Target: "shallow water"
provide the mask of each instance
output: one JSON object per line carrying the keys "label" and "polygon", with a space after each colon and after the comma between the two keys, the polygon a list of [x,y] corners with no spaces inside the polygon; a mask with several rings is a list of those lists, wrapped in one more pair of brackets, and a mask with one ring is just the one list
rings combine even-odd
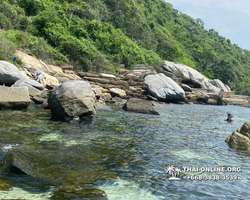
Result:
{"label": "shallow water", "polygon": [[[235,150],[228,147],[225,140],[232,132],[250,120],[250,108],[234,106],[183,105],[165,104],[155,108],[161,114],[157,116],[125,112],[119,107],[112,107],[114,111],[101,111],[94,117],[93,122],[77,123],[52,122],[48,111],[32,106],[26,111],[0,111],[0,118],[1,122],[0,129],[1,136],[0,143],[1,150],[0,161],[3,162],[5,154],[11,149],[24,146],[30,150],[31,157],[36,153],[37,170],[56,180],[45,182],[26,175],[17,175],[10,173],[2,172],[0,178],[13,186],[13,190],[0,192],[0,198],[49,199],[54,199],[53,194],[59,188],[71,185],[81,188],[94,188],[103,190],[109,200],[124,199],[124,200],[143,199],[247,199],[250,194],[248,187],[250,180],[250,170],[248,166],[250,162],[250,156],[249,152]],[[239,176],[237,181],[224,180],[188,180],[188,175],[201,174],[196,172],[181,172],[181,181],[171,181],[166,171],[171,164],[180,168],[185,167],[241,167],[241,172],[227,173]],[[228,123],[224,120],[229,109],[235,117],[236,123]],[[219,174],[210,172],[209,176]],[[48,164],[48,169],[44,170]]]}

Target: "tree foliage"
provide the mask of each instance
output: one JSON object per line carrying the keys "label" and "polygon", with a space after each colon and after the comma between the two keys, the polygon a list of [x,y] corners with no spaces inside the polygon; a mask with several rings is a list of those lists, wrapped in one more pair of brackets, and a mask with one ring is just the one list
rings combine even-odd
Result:
{"label": "tree foliage", "polygon": [[195,19],[173,8],[171,4],[167,3],[163,0],[49,0],[1,0],[0,5],[0,18],[1,56],[10,59],[15,49],[24,50],[50,62],[59,64],[70,62],[75,66],[75,70],[114,71],[119,69],[120,64],[124,64],[126,68],[132,68],[137,64],[145,64],[154,66],[158,68],[160,63],[164,60],[174,61],[185,64],[196,69],[210,78],[219,78],[238,93],[250,94],[250,79],[247,75],[250,70],[250,51],[241,48],[222,36],[221,37],[215,29],[205,30],[202,18]]}

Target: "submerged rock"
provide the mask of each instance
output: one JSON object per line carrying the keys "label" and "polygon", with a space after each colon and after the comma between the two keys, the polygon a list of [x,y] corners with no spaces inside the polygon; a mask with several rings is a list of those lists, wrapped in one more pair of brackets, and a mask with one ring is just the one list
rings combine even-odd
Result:
{"label": "submerged rock", "polygon": [[[103,170],[103,174],[100,175],[100,172],[95,168],[100,167],[91,161],[96,157],[90,153],[87,154],[83,153],[76,155],[72,158],[72,156],[69,152],[73,149],[77,148],[76,146],[69,148],[65,149],[61,148],[60,152],[48,150],[41,147],[35,146],[31,146],[27,145],[25,146],[19,146],[8,151],[4,159],[2,170],[6,172],[10,172],[19,175],[28,175],[34,178],[38,181],[42,181],[45,183],[52,184],[58,186],[67,186],[71,185],[84,186],[89,185],[96,181],[101,179],[103,180],[117,178],[111,174],[107,171]],[[54,148],[53,144],[50,148]]]}
{"label": "submerged rock", "polygon": [[82,188],[75,186],[69,186],[67,187],[62,187],[57,191],[53,193],[52,199],[87,199],[104,200],[108,200],[107,196],[103,190],[92,188]]}
{"label": "submerged rock", "polygon": [[137,98],[130,98],[125,104],[123,107],[123,109],[127,111],[141,113],[150,114],[159,115],[159,113],[155,111],[151,103],[148,101]]}
{"label": "submerged rock", "polygon": [[250,122],[245,122],[242,127],[233,132],[226,140],[226,143],[230,146],[228,147],[234,148],[246,150],[249,150],[250,148]]}
{"label": "submerged rock", "polygon": [[73,119],[74,118],[86,116],[96,114],[96,100],[95,95],[91,88],[89,83],[85,81],[68,81],[55,88],[51,91],[50,92],[48,101],[50,109],[51,109],[52,119],[59,120],[69,121]]}
{"label": "submerged rock", "polygon": [[11,189],[13,187],[11,185],[2,180],[0,180],[0,190],[3,191],[7,191]]}

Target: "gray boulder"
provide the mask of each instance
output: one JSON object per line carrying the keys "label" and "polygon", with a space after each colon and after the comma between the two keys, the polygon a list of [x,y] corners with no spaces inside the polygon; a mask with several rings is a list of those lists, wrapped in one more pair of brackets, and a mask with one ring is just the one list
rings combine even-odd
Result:
{"label": "gray boulder", "polygon": [[185,93],[183,89],[174,81],[170,78],[161,73],[154,75],[149,75],[144,78],[144,82],[146,85],[151,95],[159,100],[167,101],[172,102],[183,100],[185,99]]}
{"label": "gray boulder", "polygon": [[181,82],[191,86],[191,87],[196,88],[206,89],[214,92],[218,93],[222,90],[209,82],[209,80],[196,70],[183,64],[176,63],[167,61],[165,61],[163,65],[164,70],[177,78],[181,79]]}
{"label": "gray boulder", "polygon": [[12,84],[16,82],[16,81],[20,79],[24,79],[25,77],[19,70],[16,66],[6,61],[0,61],[0,83],[5,84]]}
{"label": "gray boulder", "polygon": [[210,83],[215,86],[221,89],[221,92],[231,92],[231,90],[229,86],[225,84],[221,81],[218,79],[212,79],[214,80],[209,80]]}
{"label": "gray boulder", "polygon": [[27,108],[31,102],[29,94],[28,89],[27,87],[0,87],[0,109],[20,109]]}
{"label": "gray boulder", "polygon": [[126,112],[127,111],[133,112],[140,113],[150,114],[159,115],[159,113],[155,111],[151,103],[148,101],[137,98],[131,98],[124,104],[123,108]]}
{"label": "gray boulder", "polygon": [[233,132],[226,140],[226,143],[230,146],[228,147],[234,148],[246,150],[249,150],[250,148],[250,122],[245,122],[242,127]]}
{"label": "gray boulder", "polygon": [[52,118],[52,119],[59,120],[70,121],[75,118],[96,114],[96,100],[94,92],[93,92],[89,83],[85,81],[69,81],[64,83],[50,91],[49,96],[48,103],[51,110]]}
{"label": "gray boulder", "polygon": [[43,91],[40,91],[44,89],[43,85],[42,85],[39,83],[33,80],[25,79],[21,79],[17,81],[10,87],[27,87],[29,92],[29,95],[32,97],[37,96],[41,96],[42,92]]}
{"label": "gray boulder", "polygon": [[34,80],[25,78],[26,79],[21,79],[15,82],[14,86],[19,86],[23,83],[26,83],[24,84],[29,85],[39,90],[44,90],[44,86],[38,82]]}

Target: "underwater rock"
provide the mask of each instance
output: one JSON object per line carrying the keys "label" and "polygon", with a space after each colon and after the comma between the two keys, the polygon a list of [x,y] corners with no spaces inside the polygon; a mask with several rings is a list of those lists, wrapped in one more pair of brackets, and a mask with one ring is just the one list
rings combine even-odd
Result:
{"label": "underwater rock", "polygon": [[99,189],[91,188],[82,188],[75,186],[70,186],[66,187],[62,187],[57,191],[53,193],[52,199],[87,199],[104,200],[108,200],[108,199],[104,191]]}

